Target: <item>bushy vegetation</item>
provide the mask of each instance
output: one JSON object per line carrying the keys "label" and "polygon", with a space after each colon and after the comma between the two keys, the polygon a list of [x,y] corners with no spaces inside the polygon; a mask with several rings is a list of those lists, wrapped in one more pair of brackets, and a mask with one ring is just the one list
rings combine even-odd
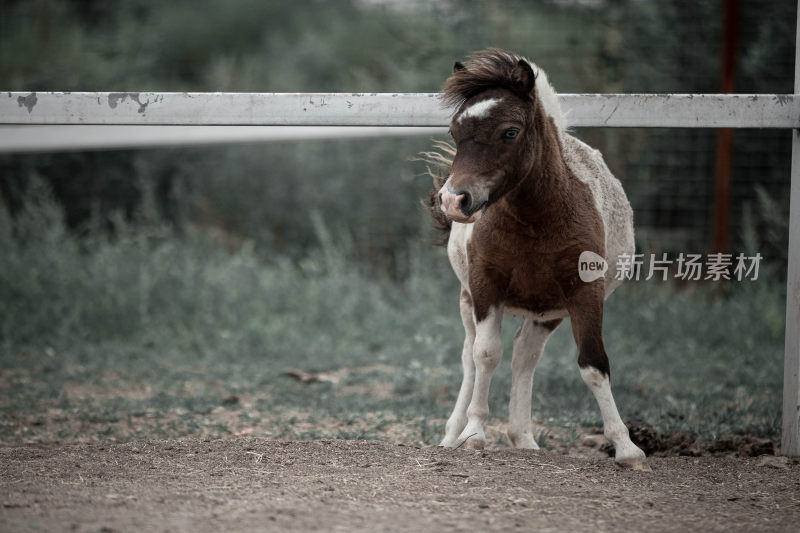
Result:
{"label": "bushy vegetation", "polygon": [[[417,244],[405,259],[405,280],[391,284],[346,257],[346,248],[319,223],[313,250],[297,261],[262,256],[251,240],[229,253],[204,232],[193,230],[178,238],[169,227],[138,218],[135,226],[118,219],[113,239],[103,230],[78,238],[64,227],[60,211],[41,184],[23,213],[12,219],[2,210],[0,289],[2,418],[1,437],[10,439],[175,437],[188,434],[218,436],[244,431],[293,439],[325,436],[385,438],[414,443],[435,443],[459,387],[462,332],[457,310],[458,287],[441,250]],[[725,297],[712,297],[711,287],[677,292],[665,283],[651,282],[625,285],[608,301],[605,328],[618,402],[626,418],[641,417],[663,431],[679,429],[708,438],[747,432],[775,438],[779,429],[784,299],[779,288],[763,281],[731,284]],[[537,371],[534,416],[539,421],[575,432],[600,423],[596,404],[576,372],[577,352],[567,323],[556,332]],[[510,376],[508,361],[497,370],[490,403],[495,421],[505,419]],[[296,370],[322,373],[321,382],[299,382],[284,374]],[[508,351],[517,321],[507,319],[504,334]]]}

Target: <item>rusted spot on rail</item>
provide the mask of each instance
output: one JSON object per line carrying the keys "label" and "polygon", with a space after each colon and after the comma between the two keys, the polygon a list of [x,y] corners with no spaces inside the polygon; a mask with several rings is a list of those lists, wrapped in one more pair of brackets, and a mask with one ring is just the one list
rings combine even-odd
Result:
{"label": "rusted spot on rail", "polygon": [[126,98],[130,98],[131,100],[139,105],[138,113],[143,114],[150,102],[149,98],[146,102],[142,103],[140,99],[140,93],[132,93],[108,93],[108,105],[113,109],[117,107],[120,103],[124,102]]}
{"label": "rusted spot on rail", "polygon": [[[17,100],[19,107],[23,107],[27,108],[29,114],[31,113],[33,108],[37,103],[38,99],[35,92],[33,92],[26,96],[18,96]],[[10,92],[8,96],[11,96]]]}

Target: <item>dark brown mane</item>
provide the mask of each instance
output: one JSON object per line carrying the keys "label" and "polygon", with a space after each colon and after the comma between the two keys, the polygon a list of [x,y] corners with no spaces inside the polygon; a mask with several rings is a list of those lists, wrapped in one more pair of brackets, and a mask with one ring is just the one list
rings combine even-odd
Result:
{"label": "dark brown mane", "polygon": [[[487,50],[474,53],[461,69],[457,68],[451,76],[446,80],[443,90],[443,102],[449,106],[459,106],[466,100],[486,90],[494,88],[504,88],[517,93],[517,81],[514,77],[513,73],[519,62],[525,58],[514,53],[495,48],[491,48]],[[529,95],[518,95],[526,98]]]}

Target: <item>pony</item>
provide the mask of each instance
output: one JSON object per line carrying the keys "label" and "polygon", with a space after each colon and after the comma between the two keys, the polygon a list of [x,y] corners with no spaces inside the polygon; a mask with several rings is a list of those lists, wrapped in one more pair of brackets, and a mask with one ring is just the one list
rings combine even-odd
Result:
{"label": "pony", "polygon": [[[452,268],[460,282],[460,311],[465,333],[461,356],[463,377],[455,405],[447,423],[441,446],[483,449],[486,443],[484,425],[488,417],[488,394],[492,375],[503,354],[501,325],[504,314],[524,318],[514,338],[507,437],[514,448],[539,449],[532,431],[531,406],[534,371],[550,334],[569,316],[579,354],[577,362],[582,379],[594,395],[602,416],[605,436],[614,444],[616,464],[638,470],[650,470],[643,452],[631,440],[614,401],[610,385],[610,367],[602,336],[603,303],[621,282],[613,272],[625,272],[623,254],[634,253],[633,213],[620,182],[612,175],[599,152],[569,134],[557,96],[544,71],[522,56],[496,48],[474,53],[465,63],[457,62],[442,91],[443,104],[454,108],[449,130],[453,143],[438,142],[436,151],[422,154],[435,181],[426,206],[442,236]],[[605,262],[603,271],[584,282],[578,270],[585,252]]]}

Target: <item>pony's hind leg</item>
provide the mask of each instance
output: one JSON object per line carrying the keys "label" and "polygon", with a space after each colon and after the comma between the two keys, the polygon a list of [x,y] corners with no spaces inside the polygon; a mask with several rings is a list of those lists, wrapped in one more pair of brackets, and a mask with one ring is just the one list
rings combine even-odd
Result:
{"label": "pony's hind leg", "polygon": [[514,448],[530,449],[538,449],[539,447],[533,435],[531,419],[531,405],[533,380],[535,368],[542,354],[547,340],[557,326],[561,323],[561,319],[540,323],[526,318],[515,335],[513,348],[512,367],[512,380],[509,407],[509,423],[507,435],[511,444]]}
{"label": "pony's hind leg", "polygon": [[463,377],[455,407],[446,424],[445,436],[439,445],[449,447],[455,447],[459,445],[458,437],[467,423],[467,408],[471,399],[474,385],[475,373],[475,366],[473,360],[473,346],[475,338],[475,328],[472,301],[468,292],[462,287],[460,299],[460,311],[465,333],[465,337],[462,352]]}

